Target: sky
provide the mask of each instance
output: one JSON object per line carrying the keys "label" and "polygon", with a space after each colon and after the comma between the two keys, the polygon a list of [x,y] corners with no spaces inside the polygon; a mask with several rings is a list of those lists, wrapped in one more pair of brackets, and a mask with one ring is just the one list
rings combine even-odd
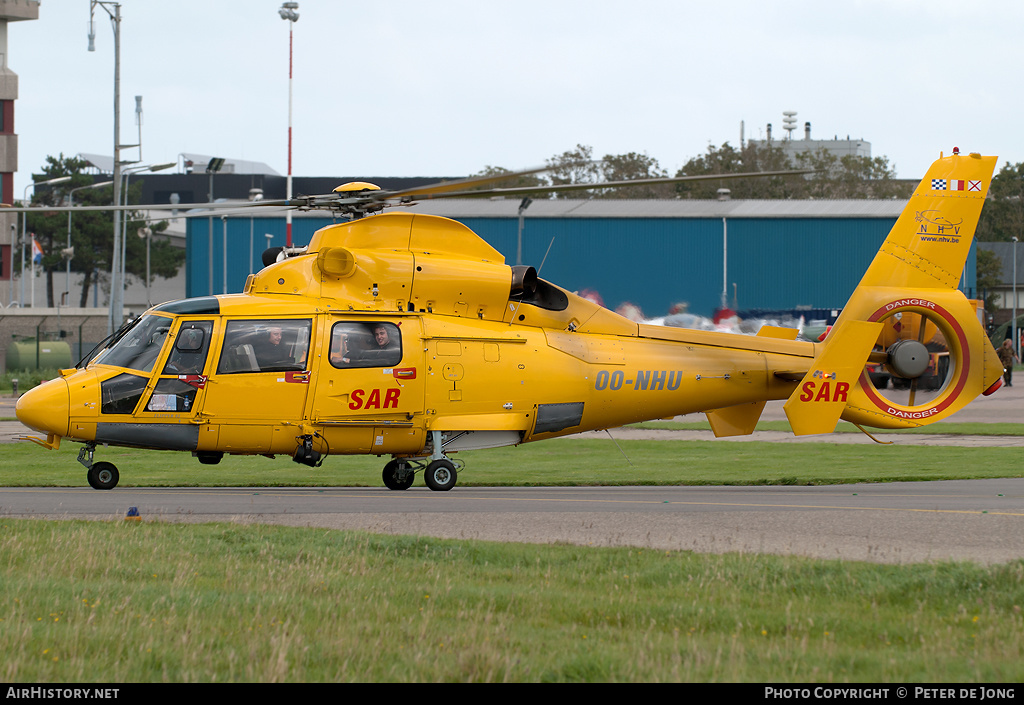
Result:
{"label": "sky", "polygon": [[[763,138],[769,122],[775,138],[782,136],[783,111],[797,111],[798,139],[809,120],[813,139],[864,139],[871,144],[872,156],[885,156],[900,178],[920,178],[934,158],[955,148],[1000,156],[1000,163],[1024,161],[1024,41],[1024,4],[1016,0],[788,0],[782,3],[759,0],[485,0],[300,0],[294,38],[292,173],[303,176],[465,176],[491,166],[525,170],[583,143],[597,156],[635,152],[655,158],[670,174],[712,145],[739,144],[740,137]],[[135,95],[143,95],[142,148],[125,150],[122,157],[150,164],[174,161],[185,152],[264,162],[282,175],[288,172],[289,23],[278,16],[281,0],[121,0],[121,144],[136,144]],[[19,155],[14,194],[19,200],[48,155],[113,154],[114,43],[111,23],[103,5],[95,8],[95,52],[87,51],[90,0],[42,0],[38,20],[9,24],[7,64],[20,78],[15,120]]]}

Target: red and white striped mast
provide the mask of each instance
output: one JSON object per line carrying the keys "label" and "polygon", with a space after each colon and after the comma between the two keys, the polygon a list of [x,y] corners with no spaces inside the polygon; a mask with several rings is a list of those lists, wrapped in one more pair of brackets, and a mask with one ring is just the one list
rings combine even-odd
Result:
{"label": "red and white striped mast", "polygon": [[[288,145],[286,191],[286,198],[290,200],[292,196],[292,106],[293,80],[293,31],[294,23],[299,19],[298,8],[298,2],[284,2],[279,11],[281,18],[289,21],[289,60],[288,93]],[[290,209],[286,213],[286,247],[292,247],[293,243],[292,236],[292,213]]]}

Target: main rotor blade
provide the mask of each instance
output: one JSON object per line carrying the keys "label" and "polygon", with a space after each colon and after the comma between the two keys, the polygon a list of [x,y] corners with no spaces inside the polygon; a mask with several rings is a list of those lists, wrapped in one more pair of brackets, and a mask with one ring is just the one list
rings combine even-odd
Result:
{"label": "main rotor blade", "polygon": [[469,177],[462,179],[431,184],[394,191],[385,191],[375,192],[368,194],[375,200],[389,200],[395,198],[422,197],[431,197],[435,194],[440,194],[455,191],[464,191],[472,187],[501,182],[550,170],[555,167],[545,166],[530,169],[485,176]]}
{"label": "main rotor blade", "polygon": [[38,213],[126,211],[179,211],[179,218],[185,211],[193,211],[187,217],[196,217],[226,210],[257,209],[271,207],[309,210],[324,209],[352,213],[364,213],[380,210],[390,201],[405,203],[431,199],[520,195],[607,189],[689,182],[780,176],[794,176],[814,173],[814,170],[793,170],[697,175],[586,183],[477,189],[478,186],[505,181],[550,170],[552,165],[517,171],[431,184],[394,191],[364,191],[353,193],[336,193],[294,197],[290,199],[177,204],[84,205],[76,206],[10,206],[0,203],[0,213]]}
{"label": "main rotor blade", "polygon": [[785,171],[756,172],[685,176],[679,177],[665,177],[605,182],[569,184],[542,186],[511,187],[505,188],[500,187],[482,190],[469,190],[432,194],[421,194],[417,192],[415,196],[422,196],[424,200],[440,198],[452,198],[506,195],[524,195],[532,193],[548,193],[566,191],[594,190],[658,184],[669,184],[686,182],[776,176],[791,176],[815,173],[815,170],[791,170]]}
{"label": "main rotor blade", "polygon": [[247,208],[272,206],[279,207],[295,207],[303,204],[299,200],[273,200],[206,203],[176,204],[91,205],[55,206],[10,206],[6,204],[0,204],[0,214],[7,213],[17,213],[102,212],[106,211],[117,212],[129,211],[174,210],[184,211],[195,210],[229,210]]}

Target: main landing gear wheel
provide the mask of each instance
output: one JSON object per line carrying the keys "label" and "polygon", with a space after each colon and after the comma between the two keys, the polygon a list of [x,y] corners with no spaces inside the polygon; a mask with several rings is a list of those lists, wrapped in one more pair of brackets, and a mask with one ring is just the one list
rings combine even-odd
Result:
{"label": "main landing gear wheel", "polygon": [[87,478],[91,487],[98,490],[111,490],[118,484],[119,478],[119,472],[114,464],[107,462],[97,462],[90,467],[87,473]]}
{"label": "main landing gear wheel", "polygon": [[453,488],[457,481],[457,474],[455,466],[450,460],[444,459],[440,459],[432,462],[428,465],[424,473],[424,479],[427,485],[431,490],[438,491],[447,491]]}
{"label": "main landing gear wheel", "polygon": [[406,490],[412,485],[414,478],[414,472],[410,464],[405,461],[396,459],[389,462],[385,465],[382,474],[383,483],[389,490]]}

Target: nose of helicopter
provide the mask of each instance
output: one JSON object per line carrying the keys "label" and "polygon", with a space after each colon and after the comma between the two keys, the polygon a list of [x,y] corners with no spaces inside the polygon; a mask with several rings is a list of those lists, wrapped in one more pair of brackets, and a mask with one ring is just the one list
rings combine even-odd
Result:
{"label": "nose of helicopter", "polygon": [[59,378],[42,384],[30,390],[20,397],[16,406],[16,416],[21,423],[37,431],[62,437],[67,435],[69,424],[69,388],[65,379]]}

